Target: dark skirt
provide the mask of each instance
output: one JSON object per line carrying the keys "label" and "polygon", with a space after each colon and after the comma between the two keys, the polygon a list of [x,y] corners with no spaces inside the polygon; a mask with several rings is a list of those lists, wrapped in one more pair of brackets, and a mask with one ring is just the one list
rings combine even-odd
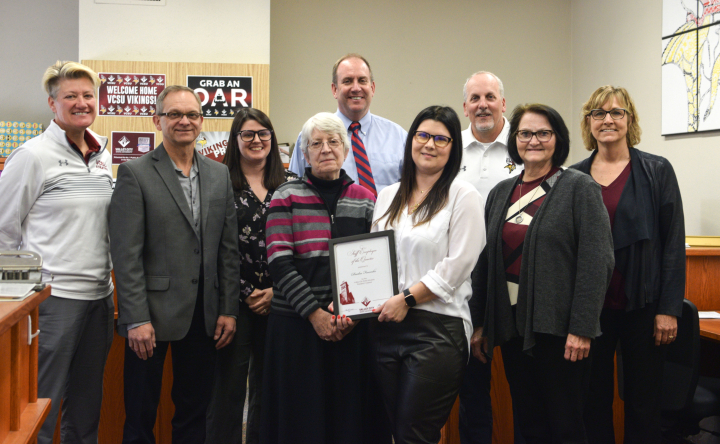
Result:
{"label": "dark skirt", "polygon": [[367,321],[361,322],[342,341],[336,342],[325,341],[319,338],[310,322],[304,319],[271,313],[268,324],[265,354],[260,434],[261,442],[268,444],[312,443],[317,444],[390,443],[390,435],[377,388],[371,378],[368,355]]}

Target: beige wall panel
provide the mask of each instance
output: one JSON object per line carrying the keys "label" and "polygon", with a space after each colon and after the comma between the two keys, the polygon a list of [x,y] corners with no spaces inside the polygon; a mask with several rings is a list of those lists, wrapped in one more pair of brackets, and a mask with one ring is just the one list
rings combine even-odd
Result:
{"label": "beige wall panel", "polygon": [[[84,60],[81,62],[98,72],[166,74],[166,85],[186,85],[186,75],[243,76],[253,76],[253,106],[269,114],[269,65],[259,64],[194,63],[145,62]],[[134,117],[98,116],[90,129],[109,138],[112,131],[123,131],[156,132],[156,145],[162,141],[162,133],[155,128],[151,117]],[[233,119],[205,119],[203,123],[203,131],[229,131]],[[113,166],[115,175],[117,167]]]}
{"label": "beige wall panel", "polygon": [[463,115],[462,88],[467,77],[478,70],[490,70],[504,81],[508,116],[516,104],[536,101],[552,105],[568,120],[571,109],[571,69],[570,0],[506,0],[460,0],[446,1],[424,0],[367,0],[361,3],[324,0],[301,2],[290,0],[271,0],[271,38],[270,45],[272,121],[280,142],[295,142],[303,123],[318,111],[336,111],[337,104],[331,93],[331,69],[334,62],[347,52],[360,52],[370,61],[377,87],[370,111],[396,122],[406,130],[420,110],[430,105],[450,105],[459,113],[463,130],[470,123]]}

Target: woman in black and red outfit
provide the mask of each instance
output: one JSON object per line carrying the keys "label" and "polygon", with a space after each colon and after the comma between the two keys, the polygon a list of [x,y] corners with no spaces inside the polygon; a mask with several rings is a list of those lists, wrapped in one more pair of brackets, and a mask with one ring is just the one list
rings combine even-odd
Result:
{"label": "woman in black and red outfit", "polygon": [[592,152],[591,156],[573,167],[592,176],[602,187],[603,200],[611,220],[614,245],[615,267],[600,318],[602,334],[593,346],[590,395],[585,413],[585,423],[590,443],[614,443],[612,402],[614,394],[613,359],[617,342],[621,344],[623,362],[625,421],[625,443],[660,443],[660,388],[665,350],[664,345],[674,341],[677,331],[677,316],[681,315],[685,286],[684,216],[679,188],[673,168],[665,158],[640,151],[634,147],[640,140],[640,128],[634,103],[625,88],[605,86],[597,89],[583,106],[581,127],[586,149]]}
{"label": "woman in black and red outfit", "polygon": [[[241,259],[240,273],[241,277],[240,311],[234,340],[229,346],[219,350],[212,404],[208,410],[208,442],[242,443],[243,410],[246,386],[249,386],[249,402],[246,440],[248,444],[259,442],[260,405],[264,356],[265,335],[270,305],[273,296],[272,283],[268,269],[265,239],[266,214],[274,191],[281,184],[298,177],[285,170],[280,157],[277,141],[270,118],[261,111],[253,108],[242,108],[237,113],[233,121],[226,154],[222,163],[228,166],[233,184],[239,231],[239,248]],[[249,370],[249,385],[247,380]]]}

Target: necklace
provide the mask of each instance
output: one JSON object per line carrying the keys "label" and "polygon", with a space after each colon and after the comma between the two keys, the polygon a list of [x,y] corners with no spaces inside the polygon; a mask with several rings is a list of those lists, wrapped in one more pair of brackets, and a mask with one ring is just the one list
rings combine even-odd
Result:
{"label": "necklace", "polygon": [[[524,207],[519,210],[518,215],[515,219],[516,224],[520,224],[524,221],[522,214],[527,207],[534,201],[534,197],[538,190],[542,185],[549,171],[548,171],[541,181],[539,185],[535,189],[529,201],[525,205]],[[523,182],[521,179],[520,186],[520,195],[518,201],[522,198],[522,188]]]}
{"label": "necklace", "polygon": [[422,197],[420,200],[409,209],[408,214],[411,215],[417,210],[419,206],[424,200],[426,196],[424,193],[428,191],[432,186],[431,187],[425,190],[420,190]]}

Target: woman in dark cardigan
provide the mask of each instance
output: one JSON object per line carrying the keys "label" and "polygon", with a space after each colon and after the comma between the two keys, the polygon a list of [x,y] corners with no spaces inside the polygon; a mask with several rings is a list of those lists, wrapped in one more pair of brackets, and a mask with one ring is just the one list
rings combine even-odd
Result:
{"label": "woman in dark cardigan", "polygon": [[612,402],[614,394],[613,358],[617,342],[621,344],[623,363],[625,414],[625,443],[660,443],[660,388],[665,349],[662,345],[672,342],[677,334],[677,316],[681,315],[685,286],[685,241],[683,207],[677,180],[672,167],[666,159],[636,149],[641,132],[634,103],[625,88],[606,86],[597,89],[583,107],[581,128],[586,148],[593,153],[590,157],[572,167],[590,175],[602,188],[603,199],[612,224],[615,262],[611,283],[606,295],[600,320],[602,335],[595,343],[591,375],[591,388],[585,422],[591,443],[614,443]]}
{"label": "woman in dark cardigan", "polygon": [[613,265],[612,244],[609,220],[603,205],[599,187],[588,175],[560,168],[569,153],[568,130],[558,112],[548,106],[535,104],[516,107],[511,118],[508,148],[511,158],[526,169],[521,175],[501,182],[489,193],[485,210],[487,242],[473,276],[473,297],[470,303],[475,330],[471,343],[474,355],[483,362],[495,346],[500,345],[520,432],[527,442],[586,443],[582,412],[586,394],[591,340],[600,334],[599,321],[600,310]]}

